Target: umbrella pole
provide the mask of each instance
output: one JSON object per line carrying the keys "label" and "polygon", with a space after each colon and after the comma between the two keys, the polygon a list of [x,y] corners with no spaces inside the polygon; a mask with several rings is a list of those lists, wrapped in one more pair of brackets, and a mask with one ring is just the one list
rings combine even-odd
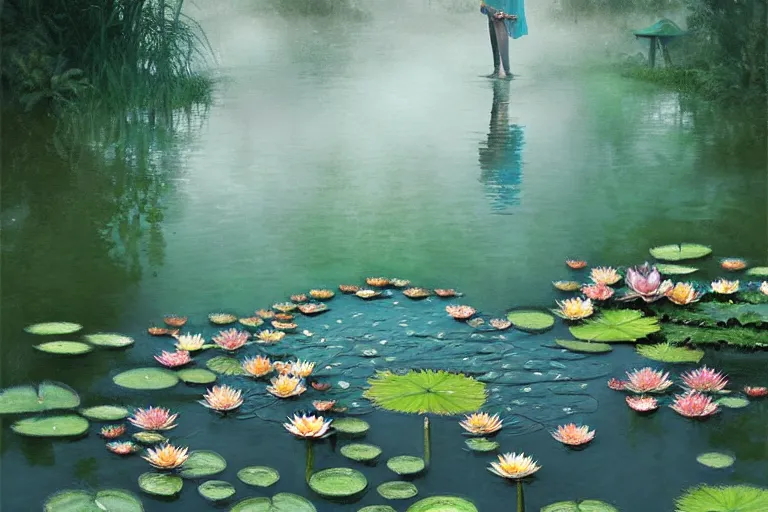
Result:
{"label": "umbrella pole", "polygon": [[305,479],[308,484],[312,475],[314,458],[313,453],[313,444],[311,440],[307,438],[306,443],[307,443],[306,462]]}
{"label": "umbrella pole", "polygon": [[425,416],[424,419],[424,424],[423,428],[424,432],[424,456],[425,466],[428,467],[430,463],[431,452],[430,445],[430,425],[429,418]]}
{"label": "umbrella pole", "polygon": [[525,512],[524,496],[523,485],[522,481],[518,479],[517,482],[517,512]]}

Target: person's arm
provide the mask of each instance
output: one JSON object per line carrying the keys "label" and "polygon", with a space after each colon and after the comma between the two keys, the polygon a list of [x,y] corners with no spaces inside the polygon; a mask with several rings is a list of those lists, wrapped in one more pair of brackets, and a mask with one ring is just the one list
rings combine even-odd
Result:
{"label": "person's arm", "polygon": [[498,12],[497,10],[492,7],[488,6],[485,2],[481,0],[480,11],[482,13],[486,15],[496,16]]}

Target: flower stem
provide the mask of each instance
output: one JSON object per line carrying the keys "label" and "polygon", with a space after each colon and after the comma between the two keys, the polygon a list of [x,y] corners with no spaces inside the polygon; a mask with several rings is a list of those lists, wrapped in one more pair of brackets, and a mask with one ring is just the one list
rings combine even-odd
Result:
{"label": "flower stem", "polygon": [[305,479],[308,484],[311,476],[312,476],[314,459],[313,452],[313,444],[311,440],[307,439],[306,443],[307,443],[306,467],[305,474]]}
{"label": "flower stem", "polygon": [[523,484],[521,480],[517,480],[517,512],[525,512],[524,495]]}
{"label": "flower stem", "polygon": [[431,455],[430,440],[430,425],[429,418],[425,416],[424,419],[424,455],[425,467],[429,467]]}

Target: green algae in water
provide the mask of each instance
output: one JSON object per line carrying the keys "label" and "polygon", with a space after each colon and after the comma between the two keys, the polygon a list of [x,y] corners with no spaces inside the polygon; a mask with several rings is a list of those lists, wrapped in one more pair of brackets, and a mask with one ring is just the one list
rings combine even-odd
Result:
{"label": "green algae in water", "polygon": [[399,481],[394,481],[388,482],[382,484],[377,487],[377,491],[383,498],[392,500],[399,499],[410,499],[418,494],[418,490],[415,485],[409,482]]}
{"label": "green algae in water", "polygon": [[83,416],[91,420],[98,421],[118,421],[127,418],[130,414],[129,410],[125,407],[109,405],[104,405],[102,406],[96,406],[82,409],[78,412]]}
{"label": "green algae in water", "polygon": [[181,381],[187,384],[202,384],[200,385],[209,384],[215,382],[217,378],[216,374],[208,370],[202,369],[184,369],[176,372]]}
{"label": "green algae in water", "polygon": [[735,461],[735,458],[727,454],[718,452],[707,452],[699,455],[696,459],[700,464],[711,468],[720,469],[729,467],[733,465]]}
{"label": "green algae in water", "polygon": [[240,362],[234,358],[223,356],[216,356],[206,362],[206,366],[211,370],[219,374],[231,376],[238,376],[245,375],[245,373]]}
{"label": "green algae in water", "polygon": [[220,473],[226,469],[227,464],[224,458],[216,452],[204,450],[190,452],[188,459],[181,466],[178,471],[179,475],[184,478],[190,479],[206,477]]}
{"label": "green algae in water", "polygon": [[570,327],[571,334],[579,340],[605,342],[634,342],[660,330],[656,317],[645,317],[641,311],[633,310],[607,310],[595,319],[588,320],[583,324]]}
{"label": "green algae in water", "polygon": [[203,483],[198,486],[198,492],[201,496],[210,501],[219,501],[227,499],[233,496],[236,492],[234,487],[229,482],[218,480],[210,480]]}
{"label": "green algae in water", "polygon": [[141,431],[133,434],[132,438],[136,441],[143,444],[148,445],[153,445],[161,443],[169,440],[164,436],[156,432],[149,432]]}
{"label": "green algae in water", "polygon": [[470,438],[465,441],[466,446],[472,451],[481,452],[488,452],[496,450],[500,447],[500,443],[484,438]]}
{"label": "green algae in water", "polygon": [[245,499],[237,503],[229,512],[318,512],[313,504],[303,497],[289,493],[279,493],[272,497],[272,499],[266,497],[250,498]]}
{"label": "green algae in water", "polygon": [[260,466],[249,466],[238,471],[237,476],[239,480],[246,484],[259,487],[268,487],[276,483],[280,478],[278,471],[270,467]]}
{"label": "green algae in water", "polygon": [[681,347],[666,343],[651,345],[639,345],[636,349],[637,353],[646,358],[657,361],[671,363],[697,363],[704,357],[704,351],[685,347]]}
{"label": "green algae in water", "polygon": [[478,512],[477,507],[471,502],[463,498],[451,496],[433,496],[421,500],[408,507],[407,512]]}
{"label": "green algae in water", "polygon": [[79,331],[82,329],[82,325],[76,323],[66,322],[47,322],[45,323],[38,323],[27,326],[24,330],[28,333],[38,335],[60,335],[71,334]]}
{"label": "green algae in water", "polygon": [[166,473],[148,472],[139,476],[138,480],[138,484],[142,491],[152,495],[163,496],[174,496],[180,492],[183,486],[183,480],[178,476]]}
{"label": "green algae in water", "polygon": [[86,354],[93,350],[92,346],[82,342],[64,341],[53,341],[34,346],[35,349],[42,352],[57,355],[61,355],[70,356]]}
{"label": "green algae in water", "polygon": [[174,386],[179,382],[179,378],[173,371],[157,368],[138,368],[123,372],[113,377],[113,382],[118,386],[130,389],[145,390],[156,390],[169,388]]}
{"label": "green algae in water", "polygon": [[140,500],[130,492],[118,489],[105,489],[94,494],[83,490],[63,490],[52,495],[45,501],[44,512],[143,512],[144,508]]}
{"label": "green algae in water", "polygon": [[698,271],[699,269],[695,267],[682,265],[670,264],[659,263],[655,265],[655,266],[660,273],[666,275],[687,275]]}
{"label": "green algae in water", "polygon": [[80,416],[74,415],[63,415],[59,416],[47,416],[28,418],[17,421],[11,425],[11,429],[16,433],[23,436],[34,437],[72,437],[81,435],[87,432],[89,425],[89,421]]}
{"label": "green algae in water", "polygon": [[390,458],[386,463],[388,468],[395,473],[401,475],[411,475],[419,473],[425,469],[425,461],[421,458],[413,456],[398,456]]}
{"label": "green algae in water", "polygon": [[513,326],[520,330],[533,333],[540,333],[549,330],[554,326],[555,318],[550,314],[534,310],[517,310],[507,313],[507,319],[512,322]]}
{"label": "green algae in water", "polygon": [[358,418],[344,417],[346,418],[339,418],[332,421],[332,426],[337,432],[354,437],[363,436],[370,429],[370,425],[365,421]]}
{"label": "green algae in water", "polygon": [[617,508],[607,503],[596,500],[585,500],[581,501],[567,501],[554,503],[546,506],[541,509],[541,512],[620,512]]}
{"label": "green algae in water", "polygon": [[698,244],[682,243],[684,244],[676,244],[654,247],[649,250],[650,254],[655,258],[659,260],[670,261],[678,261],[690,259],[697,259],[711,254],[712,250],[709,246]]}
{"label": "green algae in water", "polygon": [[111,348],[123,348],[132,345],[134,342],[133,338],[115,333],[99,333],[95,334],[84,335],[84,339],[93,345]]}
{"label": "green algae in water", "polygon": [[676,512],[765,512],[768,508],[768,490],[745,485],[729,486],[711,486],[703,485],[688,490],[685,494],[676,500]]}
{"label": "green algae in water", "polygon": [[38,388],[31,386],[22,386],[9,388],[0,393],[0,414],[28,413],[62,409],[71,409],[80,406],[80,399],[76,392],[64,384],[55,382],[42,382]]}
{"label": "green algae in water", "polygon": [[747,407],[750,403],[750,401],[744,398],[736,397],[724,397],[717,400],[716,403],[722,407],[731,408],[742,408]]}
{"label": "green algae in water", "polygon": [[341,498],[353,496],[365,490],[368,484],[366,477],[360,472],[350,468],[332,468],[313,473],[308,482],[309,487],[318,494],[324,497],[333,498]]}
{"label": "green algae in water", "polygon": [[612,351],[612,347],[608,344],[596,342],[590,342],[571,340],[560,340],[558,339],[554,342],[559,346],[572,352],[583,353],[604,353]]}
{"label": "green algae in water", "polygon": [[358,443],[354,444],[349,444],[341,447],[340,452],[343,456],[355,461],[365,462],[374,460],[381,455],[382,451],[378,446],[367,444]]}

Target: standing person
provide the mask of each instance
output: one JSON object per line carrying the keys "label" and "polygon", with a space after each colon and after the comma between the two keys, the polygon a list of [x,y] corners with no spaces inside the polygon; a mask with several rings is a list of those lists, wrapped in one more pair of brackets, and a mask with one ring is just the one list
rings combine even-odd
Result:
{"label": "standing person", "polygon": [[489,32],[493,54],[494,70],[489,78],[501,78],[500,67],[503,66],[505,78],[512,78],[509,61],[509,37],[516,39],[528,34],[524,5],[524,0],[488,0],[494,5],[489,5],[481,0],[480,11],[488,17]]}

